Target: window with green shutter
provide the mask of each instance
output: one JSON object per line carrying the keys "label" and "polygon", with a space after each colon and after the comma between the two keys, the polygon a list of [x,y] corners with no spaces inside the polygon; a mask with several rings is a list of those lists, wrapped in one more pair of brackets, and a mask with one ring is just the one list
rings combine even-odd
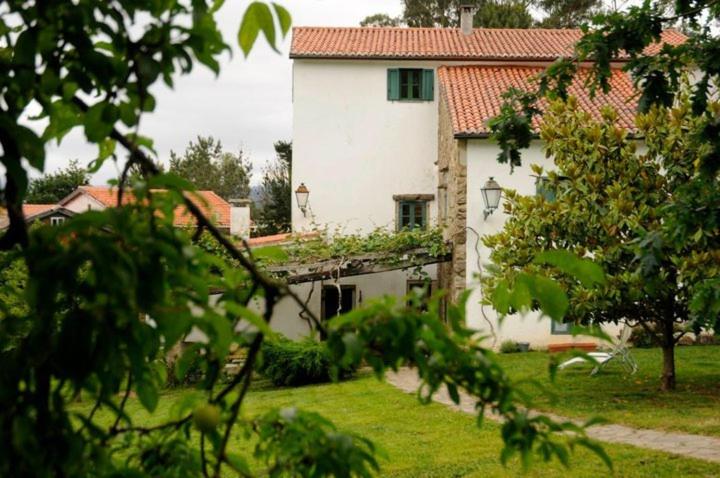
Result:
{"label": "window with green shutter", "polygon": [[388,100],[393,101],[432,101],[434,98],[434,70],[430,69],[404,69],[388,69],[387,73],[388,83],[387,87],[388,93]]}

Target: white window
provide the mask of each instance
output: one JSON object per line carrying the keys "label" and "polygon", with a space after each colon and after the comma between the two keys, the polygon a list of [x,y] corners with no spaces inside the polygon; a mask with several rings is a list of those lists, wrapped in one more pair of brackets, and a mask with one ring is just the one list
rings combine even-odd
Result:
{"label": "white window", "polygon": [[53,226],[57,226],[62,224],[65,222],[66,218],[62,216],[55,216],[50,218],[50,224]]}

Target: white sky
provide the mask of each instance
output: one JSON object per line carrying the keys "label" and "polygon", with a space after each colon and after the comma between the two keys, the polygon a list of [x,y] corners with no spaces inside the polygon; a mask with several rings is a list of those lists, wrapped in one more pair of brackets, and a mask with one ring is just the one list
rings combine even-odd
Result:
{"label": "white sky", "polygon": [[[153,138],[160,161],[167,163],[171,151],[183,152],[188,142],[198,135],[211,135],[221,140],[225,149],[231,151],[244,150],[250,157],[254,166],[254,182],[259,182],[262,166],[274,156],[273,142],[280,139],[291,139],[292,120],[291,85],[292,62],[288,59],[290,34],[281,45],[281,55],[273,52],[261,36],[248,59],[244,58],[237,45],[237,33],[244,9],[249,4],[249,0],[227,0],[217,17],[226,41],[233,49],[233,57],[223,56],[221,74],[216,79],[213,73],[203,67],[196,67],[190,75],[177,77],[174,91],[163,86],[155,88],[157,104],[155,112],[142,116],[141,134]],[[401,12],[400,0],[277,0],[292,13],[294,26],[357,26],[366,15],[381,12],[397,15]],[[82,164],[88,164],[96,155],[96,148],[86,143],[81,130],[75,130],[64,139],[60,146],[52,145],[47,152],[46,171],[54,171],[67,165],[71,159],[78,158]],[[93,183],[102,184],[109,179],[117,176],[117,168],[111,160],[93,178]]]}

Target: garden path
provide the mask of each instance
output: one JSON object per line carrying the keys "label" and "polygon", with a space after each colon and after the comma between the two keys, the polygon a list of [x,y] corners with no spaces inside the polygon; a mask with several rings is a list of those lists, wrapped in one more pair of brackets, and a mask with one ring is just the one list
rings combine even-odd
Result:
{"label": "garden path", "polygon": [[[689,434],[646,429],[639,429],[617,424],[604,424],[593,426],[587,429],[587,436],[598,441],[613,443],[620,443],[713,462],[720,462],[720,438]],[[418,390],[420,383],[416,372],[408,368],[404,368],[395,373],[391,372],[386,375],[388,382],[405,392],[414,393]],[[445,389],[441,389],[432,399],[437,402],[466,413],[475,414],[474,400],[467,394],[460,392],[461,400],[459,406],[454,403]],[[548,413],[542,413],[558,421],[571,421],[579,424],[582,422],[564,417]],[[499,420],[498,416],[487,412],[486,417],[493,420]]]}

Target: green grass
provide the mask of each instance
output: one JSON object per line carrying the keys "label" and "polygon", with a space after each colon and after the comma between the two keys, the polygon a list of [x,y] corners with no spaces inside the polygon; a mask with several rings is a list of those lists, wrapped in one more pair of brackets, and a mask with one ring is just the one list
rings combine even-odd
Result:
{"label": "green grass", "polygon": [[[567,470],[557,463],[549,464],[535,463],[528,473],[523,474],[517,462],[505,468],[499,464],[499,455],[502,445],[497,424],[488,421],[479,429],[473,416],[452,410],[440,404],[421,405],[413,395],[406,394],[371,377],[366,377],[339,384],[270,390],[253,390],[248,396],[244,416],[253,416],[272,407],[294,406],[318,412],[335,422],[340,429],[358,433],[372,440],[383,452],[381,476],[402,477],[454,477],[465,476],[488,477],[522,476],[535,477],[591,477],[611,475],[595,455],[582,450],[573,455],[571,469]],[[615,477],[635,477],[720,476],[720,464],[714,464],[626,446],[607,445],[606,449],[614,461]],[[190,391],[173,391],[164,395],[158,412],[161,416],[167,413],[173,403]],[[251,456],[252,444],[242,440],[238,433],[231,443],[233,450],[247,456]],[[130,399],[128,411],[141,423],[151,423],[135,399]]]}
{"label": "green grass", "polygon": [[620,364],[611,362],[596,377],[589,376],[591,365],[577,365],[558,372],[555,383],[551,385],[548,374],[549,354],[539,352],[500,355],[501,362],[512,378],[518,380],[535,379],[554,394],[554,400],[536,387],[526,386],[522,387],[534,398],[533,408],[572,417],[581,418],[600,416],[611,422],[640,427],[716,436],[720,436],[720,346],[677,347],[676,358],[677,390],[673,392],[660,392],[659,388],[662,358],[660,349],[633,349],[632,353],[638,362],[640,368],[637,374],[630,376],[625,373]]}

